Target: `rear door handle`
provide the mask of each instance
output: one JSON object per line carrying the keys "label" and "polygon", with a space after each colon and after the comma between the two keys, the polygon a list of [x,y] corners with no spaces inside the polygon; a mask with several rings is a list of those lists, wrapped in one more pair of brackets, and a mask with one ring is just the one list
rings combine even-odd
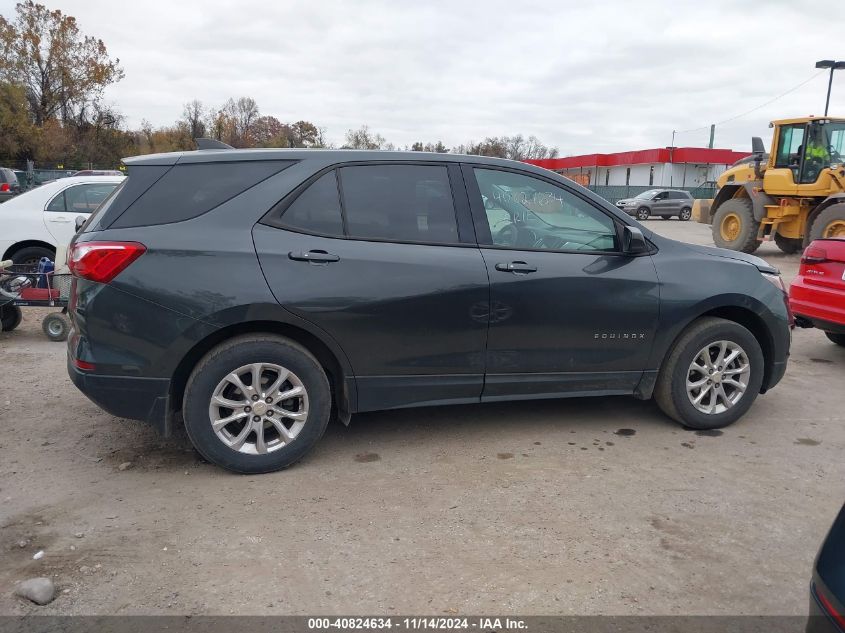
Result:
{"label": "rear door handle", "polygon": [[498,263],[494,266],[496,270],[504,272],[509,272],[517,274],[525,274],[532,273],[537,271],[537,267],[530,265],[523,261],[515,261],[508,263]]}
{"label": "rear door handle", "polygon": [[289,252],[289,259],[296,261],[303,261],[315,263],[329,263],[339,261],[340,257],[322,250],[311,250],[307,252]]}

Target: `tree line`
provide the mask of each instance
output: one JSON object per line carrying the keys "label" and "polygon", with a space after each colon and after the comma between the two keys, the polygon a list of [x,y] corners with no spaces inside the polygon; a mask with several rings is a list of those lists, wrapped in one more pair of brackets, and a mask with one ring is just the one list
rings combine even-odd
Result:
{"label": "tree line", "polygon": [[143,119],[138,129],[130,129],[121,113],[103,100],[104,89],[125,77],[119,58],[111,58],[103,41],[82,33],[75,18],[30,0],[16,4],[14,19],[0,16],[0,161],[19,163],[30,159],[38,165],[62,163],[68,167],[117,166],[123,156],[195,149],[194,138],[211,137],[237,148],[260,147],[288,148],[395,149],[441,153],[452,152],[516,159],[557,157],[557,148],[546,146],[534,136],[499,136],[448,147],[441,141],[418,141],[408,146],[398,147],[365,125],[347,131],[341,144],[336,145],[327,139],[326,128],[306,120],[287,122],[261,111],[255,99],[245,96],[230,99],[218,106],[207,106],[197,98],[187,102],[172,125],[156,126]]}

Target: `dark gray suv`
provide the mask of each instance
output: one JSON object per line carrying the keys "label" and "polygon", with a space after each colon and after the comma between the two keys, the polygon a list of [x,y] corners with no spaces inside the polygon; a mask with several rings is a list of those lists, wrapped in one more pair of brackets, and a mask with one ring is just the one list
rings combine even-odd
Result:
{"label": "dark gray suv", "polygon": [[97,404],[116,416],[148,420],[166,435],[182,420],[196,449],[210,461],[240,473],[269,472],[295,463],[318,441],[332,415],[347,424],[355,412],[416,406],[578,396],[630,395],[656,401],[668,416],[691,428],[706,429],[730,425],[785,374],[790,341],[790,315],[779,273],[760,259],[741,253],[679,243],[653,234],[597,196],[555,173],[521,163],[481,157],[416,153],[300,150],[210,150],[127,158],[129,176],[87,221],[71,244],[69,263],[74,276],[67,369],[76,385]]}
{"label": "dark gray suv", "polygon": [[684,190],[664,189],[651,189],[633,197],[617,201],[616,206],[629,215],[634,216],[641,221],[647,219],[651,216],[657,216],[666,219],[677,217],[685,222],[691,218],[694,199],[690,193]]}

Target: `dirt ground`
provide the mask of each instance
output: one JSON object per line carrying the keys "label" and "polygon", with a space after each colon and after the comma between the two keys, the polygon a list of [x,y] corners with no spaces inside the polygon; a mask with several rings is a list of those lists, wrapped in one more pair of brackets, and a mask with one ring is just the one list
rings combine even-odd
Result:
{"label": "dirt ground", "polygon": [[[624,397],[444,407],[357,415],[348,429],[336,423],[306,460],[284,473],[238,477],[202,462],[182,435],[164,442],[142,423],[117,419],[100,411],[72,386],[65,373],[65,346],[48,342],[39,329],[42,312],[29,310],[20,329],[0,335],[0,614],[393,614],[487,613],[510,614],[805,614],[808,602],[808,582],[813,556],[845,496],[844,351],[815,330],[796,330],[789,371],[779,387],[759,399],[746,417],[717,436],[689,433],[662,416],[653,404]],[[60,597],[41,608],[12,596],[15,581],[44,574],[54,577]],[[708,226],[655,219],[647,224],[667,236],[710,244]],[[799,261],[766,244],[759,253],[792,279]]]}

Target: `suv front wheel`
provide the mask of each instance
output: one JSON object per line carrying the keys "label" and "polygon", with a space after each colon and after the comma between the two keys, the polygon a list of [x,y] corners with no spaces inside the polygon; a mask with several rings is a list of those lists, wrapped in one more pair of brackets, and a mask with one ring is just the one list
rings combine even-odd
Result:
{"label": "suv front wheel", "polygon": [[331,398],[328,380],[320,364],[305,348],[288,339],[268,334],[238,336],[211,350],[196,366],[187,383],[183,403],[183,415],[188,435],[197,451],[210,462],[234,472],[249,474],[272,472],[292,465],[304,456],[324,433],[330,416]]}
{"label": "suv front wheel", "polygon": [[761,348],[753,334],[740,324],[720,318],[706,317],[696,321],[682,333],[661,368],[654,396],[659,406],[665,414],[687,427],[695,429],[714,429],[728,426],[740,418],[751,406],[760,390],[764,369],[764,360]]}

